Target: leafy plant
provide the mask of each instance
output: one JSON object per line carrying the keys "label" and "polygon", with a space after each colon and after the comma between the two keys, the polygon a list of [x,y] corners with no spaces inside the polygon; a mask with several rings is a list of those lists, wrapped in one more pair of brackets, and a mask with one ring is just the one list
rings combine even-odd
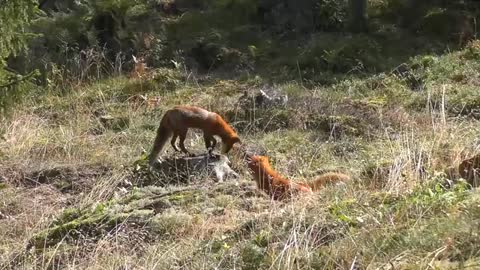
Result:
{"label": "leafy plant", "polygon": [[0,39],[0,111],[1,115],[5,112],[6,108],[14,102],[19,100],[22,93],[20,86],[23,82],[28,80],[34,73],[25,76],[17,75],[14,72],[6,70],[6,58],[11,55],[15,56],[20,52],[26,49],[28,39],[31,35],[26,29],[37,13],[37,1],[33,0],[20,0],[18,1],[2,1],[2,8],[0,8],[0,33],[2,33]]}

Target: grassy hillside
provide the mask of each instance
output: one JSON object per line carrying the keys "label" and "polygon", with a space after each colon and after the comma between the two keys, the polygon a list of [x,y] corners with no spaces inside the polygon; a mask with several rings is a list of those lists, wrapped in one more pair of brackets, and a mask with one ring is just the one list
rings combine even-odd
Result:
{"label": "grassy hillside", "polygon": [[[21,269],[269,269],[351,269],[353,264],[362,269],[437,269],[480,268],[480,193],[460,180],[447,184],[445,171],[478,152],[480,93],[480,44],[474,41],[465,50],[437,55],[420,55],[409,59],[401,72],[372,73],[364,76],[345,75],[326,84],[309,84],[301,78],[302,69],[289,80],[277,80],[275,76],[246,75],[231,79],[220,76],[194,75],[181,69],[154,69],[143,78],[114,77],[90,83],[70,86],[67,92],[52,88],[48,94],[30,95],[0,127],[0,268]],[[160,119],[164,111],[176,104],[198,105],[220,113],[232,124],[249,147],[265,150],[279,172],[297,181],[310,179],[324,171],[337,170],[351,174],[355,180],[343,186],[328,187],[313,195],[284,202],[273,202],[256,189],[243,161],[230,154],[234,169],[241,173],[240,179],[217,184],[208,177],[194,177],[190,184],[158,182],[145,166],[145,151],[149,151]],[[245,91],[251,96],[266,85],[288,95],[287,105],[254,110],[249,99],[241,99]],[[198,153],[204,152],[201,134],[189,131],[187,147]],[[158,98],[158,104],[147,106],[135,102],[138,94]],[[177,155],[168,146],[165,155]]]}

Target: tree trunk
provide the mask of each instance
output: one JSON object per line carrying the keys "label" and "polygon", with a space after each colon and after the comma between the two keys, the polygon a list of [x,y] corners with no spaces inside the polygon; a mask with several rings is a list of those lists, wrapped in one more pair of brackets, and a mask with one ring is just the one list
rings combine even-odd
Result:
{"label": "tree trunk", "polygon": [[350,31],[357,33],[360,32],[366,32],[367,30],[367,0],[349,0],[349,15],[350,19],[349,22],[349,27]]}

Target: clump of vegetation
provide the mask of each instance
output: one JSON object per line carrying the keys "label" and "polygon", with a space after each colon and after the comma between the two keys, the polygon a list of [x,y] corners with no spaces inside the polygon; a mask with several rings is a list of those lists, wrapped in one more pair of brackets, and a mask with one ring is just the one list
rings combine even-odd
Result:
{"label": "clump of vegetation", "polygon": [[24,84],[36,73],[32,72],[23,75],[16,74],[7,68],[6,58],[12,55],[16,56],[27,48],[29,36],[26,30],[38,10],[35,1],[23,0],[14,3],[10,2],[5,4],[0,11],[0,30],[3,36],[0,40],[0,116],[0,120],[7,110],[14,102],[18,102],[22,97],[32,86]]}
{"label": "clump of vegetation", "polygon": [[160,188],[148,187],[144,190],[135,190],[123,199],[119,200],[113,200],[97,204],[90,208],[83,209],[73,208],[65,210],[52,224],[49,228],[34,235],[30,241],[29,245],[39,248],[46,248],[68,239],[77,240],[83,238],[90,238],[94,241],[112,230],[118,230],[118,226],[127,226],[130,224],[133,226],[149,226],[155,231],[171,231],[176,230],[180,223],[178,222],[188,222],[189,218],[178,216],[172,217],[182,219],[173,225],[168,223],[175,221],[168,218],[166,214],[162,213],[162,208],[169,208],[177,204],[184,204],[186,200],[191,200],[190,196],[197,196],[195,191],[181,191],[168,192]]}

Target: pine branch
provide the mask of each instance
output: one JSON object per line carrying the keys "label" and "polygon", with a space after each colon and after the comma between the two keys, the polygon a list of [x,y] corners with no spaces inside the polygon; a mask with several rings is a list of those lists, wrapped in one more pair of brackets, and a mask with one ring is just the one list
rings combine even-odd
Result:
{"label": "pine branch", "polygon": [[9,83],[2,85],[0,85],[0,88],[7,88],[13,86],[22,82],[28,80],[36,74],[37,74],[37,71],[35,70],[25,75],[21,75],[19,79],[10,81]]}

